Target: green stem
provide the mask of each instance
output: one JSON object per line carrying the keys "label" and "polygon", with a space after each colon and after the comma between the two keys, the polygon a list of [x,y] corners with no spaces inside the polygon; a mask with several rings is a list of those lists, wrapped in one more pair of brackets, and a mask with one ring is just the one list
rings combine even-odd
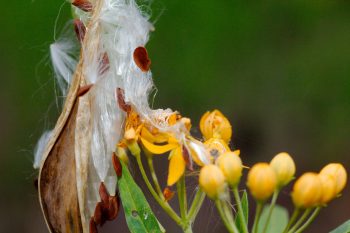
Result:
{"label": "green stem", "polygon": [[257,202],[256,211],[256,213],[253,225],[252,231],[253,233],[257,233],[258,231],[258,225],[262,211],[264,204],[263,202]]}
{"label": "green stem", "polygon": [[296,231],[294,232],[296,233],[300,233],[304,231],[313,221],[317,216],[319,213],[321,209],[321,207],[317,207],[313,212],[312,214],[304,224]]}
{"label": "green stem", "polygon": [[198,212],[201,207],[203,202],[205,198],[205,193],[199,188],[197,191],[193,200],[190,208],[188,212],[187,219],[190,223],[195,219]]}
{"label": "green stem", "polygon": [[230,233],[238,233],[238,231],[234,231],[233,227],[232,226],[229,222],[225,213],[224,212],[221,204],[222,204],[220,200],[218,198],[215,202],[217,209],[220,215],[223,222],[227,229]]}
{"label": "green stem", "polygon": [[187,211],[187,200],[186,195],[185,180],[185,176],[183,175],[177,183],[176,185],[177,185],[178,198],[180,210],[182,220],[184,220],[186,219]]}
{"label": "green stem", "polygon": [[270,206],[268,212],[267,218],[265,223],[264,226],[262,233],[265,233],[267,230],[271,216],[277,200],[279,193],[279,189],[277,189],[274,193],[272,198]]}
{"label": "green stem", "polygon": [[182,226],[182,221],[181,219],[175,212],[168,203],[161,199],[157,194],[150,182],[147,176],[142,163],[140,153],[137,153],[133,155],[135,156],[142,176],[149,190],[154,198],[157,202],[164,210],[178,225]]}
{"label": "green stem", "polygon": [[242,206],[241,200],[239,194],[238,189],[236,186],[233,190],[235,200],[237,204],[238,208],[238,213],[241,224],[242,227],[243,225],[243,233],[248,233],[247,223],[246,222]]}
{"label": "green stem", "polygon": [[306,210],[305,210],[303,214],[300,218],[295,224],[288,232],[288,233],[292,233],[303,223],[306,218],[310,213],[311,212],[311,208],[310,208]]}
{"label": "green stem", "polygon": [[147,160],[151,175],[153,182],[155,186],[155,188],[158,193],[158,194],[161,198],[161,199],[165,200],[164,196],[161,189],[158,181],[157,176],[155,172],[152,156],[153,155],[147,155]]}
{"label": "green stem", "polygon": [[288,223],[283,232],[283,233],[287,233],[289,229],[296,220],[298,215],[299,215],[300,210],[299,208],[295,208],[291,217]]}

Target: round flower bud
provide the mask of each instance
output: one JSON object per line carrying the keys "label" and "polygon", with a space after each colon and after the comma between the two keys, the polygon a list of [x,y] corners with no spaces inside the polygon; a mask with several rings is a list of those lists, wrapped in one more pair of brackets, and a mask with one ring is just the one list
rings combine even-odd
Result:
{"label": "round flower bud", "polygon": [[212,111],[214,112],[206,112],[202,117],[200,121],[200,129],[206,141],[207,140],[211,138],[219,138],[223,140],[227,143],[230,141],[232,135],[232,131],[230,122],[228,120],[220,111],[216,110]]}
{"label": "round flower bud", "polygon": [[217,164],[223,173],[226,179],[226,180],[230,186],[235,187],[239,182],[242,175],[242,171],[243,167],[242,166],[242,162],[237,152],[227,152],[225,153],[220,155],[216,161]]}
{"label": "round flower bud", "polygon": [[321,170],[320,174],[325,175],[329,175],[334,177],[336,184],[336,194],[339,194],[345,187],[347,180],[347,173],[345,169],[342,164],[338,163],[331,163],[327,165]]}
{"label": "round flower bud", "polygon": [[336,191],[336,184],[335,180],[333,176],[323,174],[319,174],[319,176],[322,186],[322,195],[320,201],[321,204],[325,204],[332,200],[337,194]]}
{"label": "round flower bud", "polygon": [[280,187],[287,185],[293,178],[296,170],[294,161],[288,153],[279,153],[271,160],[270,165],[273,169],[275,172],[277,180],[277,185]]}
{"label": "round flower bud", "polygon": [[309,172],[304,174],[295,182],[292,193],[292,199],[295,206],[299,208],[308,208],[317,206],[320,202],[320,200],[322,196],[322,186],[321,181],[319,177],[316,173]]}
{"label": "round flower bud", "polygon": [[276,188],[277,182],[276,176],[274,170],[266,163],[256,163],[250,170],[248,174],[247,183],[247,185],[250,191],[252,196],[257,200],[260,201],[264,201],[270,197],[272,195]]}
{"label": "round flower bud", "polygon": [[225,177],[220,168],[215,165],[211,164],[210,165],[206,165],[201,169],[199,177],[199,182],[200,186],[205,193],[212,199],[220,198],[220,194],[223,194],[225,190],[226,183],[225,182]]}

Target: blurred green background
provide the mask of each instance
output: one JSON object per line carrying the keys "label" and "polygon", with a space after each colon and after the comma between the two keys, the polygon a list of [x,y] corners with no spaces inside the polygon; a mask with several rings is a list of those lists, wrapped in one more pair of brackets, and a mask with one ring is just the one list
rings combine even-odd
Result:
{"label": "blurred green background", "polygon": [[[350,173],[350,2],[337,0],[296,0],[292,1],[270,0],[263,1],[251,0],[184,1],[176,0],[154,0],[152,7],[156,30],[151,36],[148,46],[155,82],[159,90],[155,100],[155,107],[171,107],[192,118],[196,132],[199,118],[206,110],[218,108],[230,118],[234,131],[233,146],[240,149],[243,160],[249,166],[258,161],[268,161],[279,151],[287,151],[296,159],[298,175],[306,171],[318,171],[327,163],[335,161],[343,163]],[[32,155],[35,144],[42,131],[53,126],[59,111],[55,102],[54,84],[48,58],[48,45],[53,42],[53,30],[57,16],[59,28],[70,18],[69,4],[64,5],[59,16],[59,9],[64,0],[4,1],[1,15],[0,60],[1,77],[0,94],[0,149],[0,232],[47,232],[39,207],[33,183],[37,173],[32,168]],[[350,217],[350,191],[348,186],[341,198],[331,203],[307,232],[327,232]],[[195,226],[196,232],[225,232],[211,203],[207,203],[208,207],[203,209]],[[117,225],[108,225],[103,232],[127,232]],[[287,191],[282,194],[281,203],[291,206]],[[180,232],[177,228],[170,228],[168,232]],[[162,216],[165,223],[169,219]]]}

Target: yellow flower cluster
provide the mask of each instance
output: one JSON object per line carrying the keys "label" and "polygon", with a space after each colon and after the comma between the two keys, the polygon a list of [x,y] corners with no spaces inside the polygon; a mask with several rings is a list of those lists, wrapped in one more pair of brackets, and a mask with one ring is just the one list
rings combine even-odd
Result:
{"label": "yellow flower cluster", "polygon": [[[232,131],[230,123],[226,117],[217,109],[212,112],[208,112],[204,114],[200,122],[200,128],[211,156],[212,156],[212,164],[203,166],[200,172],[199,179],[199,184],[202,189],[210,198],[215,199],[225,195],[225,191],[228,186],[232,188],[237,187],[240,181],[242,175],[243,165],[239,155],[239,150],[231,151],[227,144],[231,141]],[[304,174],[295,182],[291,196],[294,204],[298,208],[307,208],[325,205],[330,201],[339,195],[346,185],[347,175],[345,168],[341,164],[333,163],[324,167],[318,174],[310,172]],[[293,180],[296,170],[295,164],[292,158],[288,153],[283,152],[278,154],[268,163],[257,163],[249,170],[247,180],[247,185],[252,196],[259,202],[264,202],[272,196],[272,194],[288,184]]]}
{"label": "yellow flower cluster", "polygon": [[344,188],[346,184],[347,178],[347,174],[345,168],[341,164],[337,163],[331,163],[326,166],[318,173],[313,173],[309,172],[304,174],[298,179],[294,185],[292,194],[292,198],[294,203],[296,207],[301,208],[308,208],[325,205],[330,201],[339,195]]}

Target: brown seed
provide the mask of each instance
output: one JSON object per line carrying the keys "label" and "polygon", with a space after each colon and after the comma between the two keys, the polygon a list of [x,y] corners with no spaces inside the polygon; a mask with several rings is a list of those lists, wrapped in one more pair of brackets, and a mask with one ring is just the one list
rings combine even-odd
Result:
{"label": "brown seed", "polygon": [[73,5],[84,11],[89,12],[91,12],[93,7],[92,6],[91,2],[90,2],[86,0],[75,0],[72,2],[72,6]]}
{"label": "brown seed", "polygon": [[125,102],[125,97],[124,90],[120,88],[117,88],[116,92],[117,96],[117,99],[120,110],[121,109],[127,113],[129,113],[131,110],[131,106]]}
{"label": "brown seed", "polygon": [[168,187],[166,187],[163,192],[163,195],[166,201],[168,201],[172,199],[174,195],[174,192]]}
{"label": "brown seed", "polygon": [[109,199],[109,203],[107,215],[107,219],[111,221],[112,220],[114,220],[117,216],[118,215],[120,202],[118,197],[116,196],[110,196]]}
{"label": "brown seed", "polygon": [[90,84],[83,86],[79,88],[78,93],[77,92],[78,97],[85,95],[91,88],[93,85],[94,84]]}
{"label": "brown seed", "polygon": [[183,147],[183,157],[187,166],[187,168],[191,171],[193,171],[193,163],[192,159],[191,159],[188,151],[186,147],[184,145]]}
{"label": "brown seed", "polygon": [[109,58],[107,53],[106,52],[102,54],[99,60],[100,65],[99,70],[99,74],[101,75],[105,73],[110,67],[110,63]]}
{"label": "brown seed", "polygon": [[106,187],[102,181],[100,184],[99,191],[99,193],[102,203],[104,205],[104,209],[106,207],[108,207],[109,200],[109,196],[110,196]]}
{"label": "brown seed", "polygon": [[98,202],[96,205],[93,218],[95,223],[98,225],[102,225],[102,222],[104,222],[103,211],[103,206],[102,202]]}
{"label": "brown seed", "polygon": [[90,233],[98,233],[97,227],[95,221],[94,223],[94,219],[93,216],[90,220],[90,225],[89,223],[90,227]]}
{"label": "brown seed", "polygon": [[143,47],[139,47],[134,50],[133,57],[136,65],[144,72],[145,72],[149,71],[151,63],[151,61],[148,56],[147,50]]}
{"label": "brown seed", "polygon": [[75,19],[74,22],[74,28],[77,38],[80,42],[81,43],[83,42],[86,32],[86,28],[82,21],[78,20],[80,19]]}
{"label": "brown seed", "polygon": [[119,159],[115,153],[113,153],[112,156],[112,163],[115,171],[117,175],[117,177],[121,177],[122,175],[122,167]]}

